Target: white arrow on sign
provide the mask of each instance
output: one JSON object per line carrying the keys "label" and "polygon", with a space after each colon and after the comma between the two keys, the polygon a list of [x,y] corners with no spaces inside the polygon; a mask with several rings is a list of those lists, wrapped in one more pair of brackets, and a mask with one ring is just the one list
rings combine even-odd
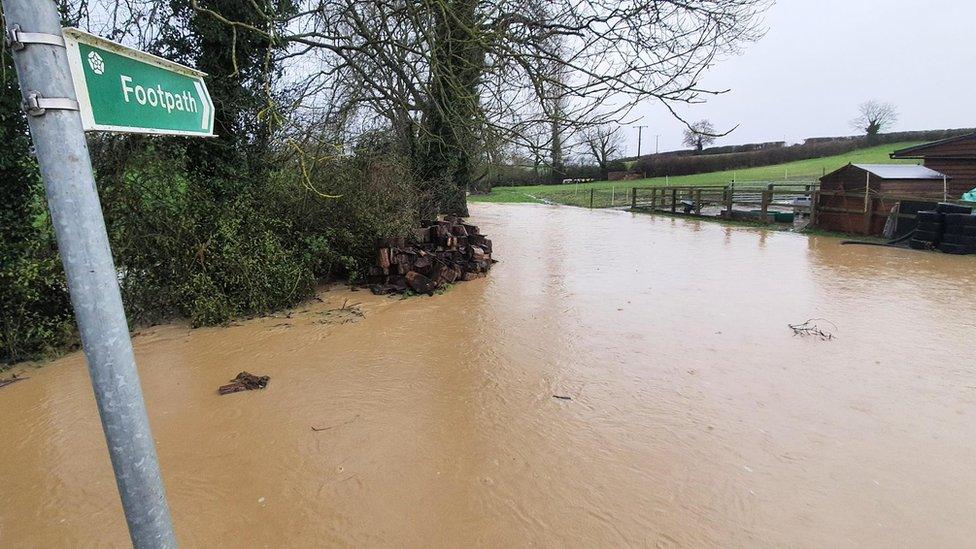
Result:
{"label": "white arrow on sign", "polygon": [[210,105],[208,96],[204,91],[200,83],[195,80],[194,85],[199,95],[202,99],[202,121],[201,128],[207,131],[210,120]]}

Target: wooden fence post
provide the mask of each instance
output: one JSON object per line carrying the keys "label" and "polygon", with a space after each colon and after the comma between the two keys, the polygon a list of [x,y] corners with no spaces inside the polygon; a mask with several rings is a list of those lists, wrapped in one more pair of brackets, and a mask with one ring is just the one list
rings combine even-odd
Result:
{"label": "wooden fence post", "polygon": [[764,223],[769,223],[768,213],[768,209],[771,199],[771,190],[765,190],[762,192],[761,213],[761,218]]}
{"label": "wooden fence post", "polygon": [[651,211],[654,212],[656,211],[657,203],[657,189],[652,187],[651,192]]}
{"label": "wooden fence post", "polygon": [[871,231],[875,206],[875,199],[869,197],[866,200],[866,210],[864,214],[864,235],[870,235]]}
{"label": "wooden fence post", "polygon": [[732,213],[733,209],[734,197],[734,182],[726,188],[726,195],[725,200],[726,210],[725,215],[727,219],[731,220],[733,215]]}
{"label": "wooden fence post", "polygon": [[818,213],[820,198],[820,191],[815,189],[812,193],[810,203],[810,219],[809,226],[815,228],[817,224],[818,220]]}
{"label": "wooden fence post", "polygon": [[631,209],[636,209],[637,205],[637,189],[635,186],[633,189],[632,187],[631,200],[632,204]]}
{"label": "wooden fence post", "polygon": [[677,189],[672,189],[671,196],[671,201],[670,210],[672,214],[676,213],[677,193]]}
{"label": "wooden fence post", "polygon": [[701,189],[696,189],[694,199],[695,212],[696,216],[701,214],[701,196],[702,192]]}
{"label": "wooden fence post", "polygon": [[590,197],[589,206],[592,210],[593,207],[594,199],[594,190],[592,187],[590,190]]}
{"label": "wooden fence post", "polygon": [[870,234],[870,228],[872,209],[873,211],[872,202],[870,196],[870,177],[871,173],[867,171],[866,176],[864,199],[864,234]]}

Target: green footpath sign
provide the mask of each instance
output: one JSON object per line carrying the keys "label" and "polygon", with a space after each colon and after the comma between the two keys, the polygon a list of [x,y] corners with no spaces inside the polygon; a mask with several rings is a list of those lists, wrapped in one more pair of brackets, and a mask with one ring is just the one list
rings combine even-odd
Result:
{"label": "green footpath sign", "polygon": [[213,105],[204,81],[204,73],[147,53],[132,49],[72,28],[65,28],[63,32],[66,44],[72,77],[81,113],[84,129],[116,132],[198,136],[213,136]]}

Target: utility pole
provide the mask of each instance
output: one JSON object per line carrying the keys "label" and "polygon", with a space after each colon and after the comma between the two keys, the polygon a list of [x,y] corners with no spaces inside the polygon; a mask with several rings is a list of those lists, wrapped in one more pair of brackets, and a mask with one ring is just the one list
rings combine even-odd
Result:
{"label": "utility pole", "polygon": [[176,543],[135,362],[114,265],[93,174],[77,98],[70,71],[59,15],[53,0],[2,0],[7,27],[6,34],[18,77],[37,160],[45,187],[47,200],[103,428],[132,543],[137,549],[176,547]]}
{"label": "utility pole", "polygon": [[638,125],[633,127],[638,129],[638,138],[637,157],[639,158],[641,155],[642,131],[644,129],[650,126],[644,125]]}
{"label": "utility pole", "polygon": [[655,137],[655,154],[659,154],[659,140],[660,134],[656,134]]}

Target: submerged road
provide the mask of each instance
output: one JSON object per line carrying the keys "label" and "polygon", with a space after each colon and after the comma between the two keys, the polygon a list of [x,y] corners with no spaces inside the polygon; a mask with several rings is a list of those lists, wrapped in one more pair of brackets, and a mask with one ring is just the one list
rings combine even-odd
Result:
{"label": "submerged road", "polygon": [[[194,331],[179,323],[139,332],[134,344],[177,534],[184,547],[376,546],[817,547],[968,546],[976,529],[976,294],[976,258],[873,247],[839,246],[839,239],[781,233],[692,220],[550,206],[474,204],[472,218],[493,239],[498,263],[488,278],[458,285],[442,295],[401,300],[345,290],[324,291],[318,301],[272,317]],[[82,354],[76,353],[25,374],[32,378],[0,390],[0,547],[126,546],[128,537]],[[215,389],[243,370],[272,377],[267,390],[220,396]],[[812,318],[836,339],[795,336],[789,326]]]}

